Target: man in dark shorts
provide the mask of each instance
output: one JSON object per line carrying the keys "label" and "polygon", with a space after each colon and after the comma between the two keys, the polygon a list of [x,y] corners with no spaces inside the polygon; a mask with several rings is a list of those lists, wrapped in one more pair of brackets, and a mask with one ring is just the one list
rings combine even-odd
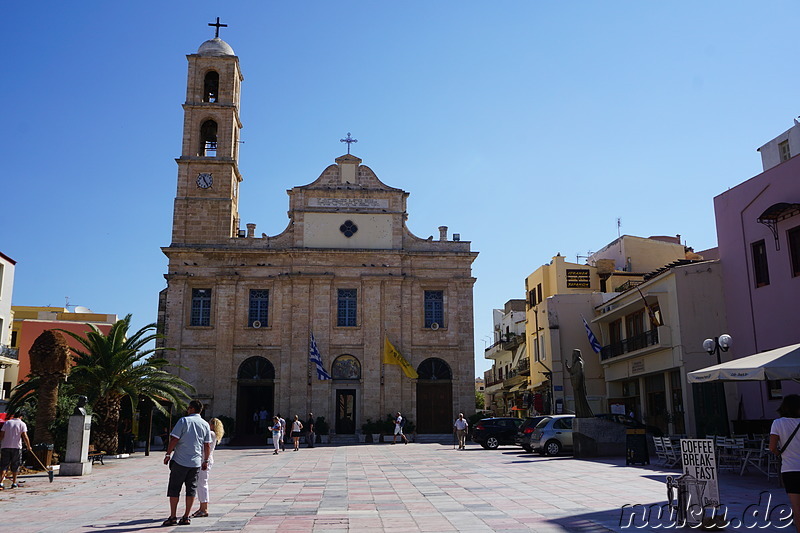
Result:
{"label": "man in dark shorts", "polygon": [[23,413],[19,411],[9,419],[5,423],[0,431],[0,490],[4,490],[3,481],[7,470],[11,469],[12,489],[18,487],[17,478],[18,472],[22,463],[22,444],[24,443],[29,451],[31,447],[27,432],[27,425],[22,421]]}
{"label": "man in dark shorts", "polygon": [[[167,495],[169,499],[170,509],[170,515],[162,525],[166,527],[177,525],[188,525],[192,522],[189,516],[196,494],[198,473],[200,469],[204,470],[208,468],[212,439],[209,425],[201,418],[200,414],[203,408],[202,403],[196,400],[192,400],[187,409],[187,416],[180,419],[171,432],[164,463],[169,465],[170,473]],[[177,510],[181,489],[185,484],[186,490],[185,500],[186,504],[185,512],[182,518],[177,519]]]}

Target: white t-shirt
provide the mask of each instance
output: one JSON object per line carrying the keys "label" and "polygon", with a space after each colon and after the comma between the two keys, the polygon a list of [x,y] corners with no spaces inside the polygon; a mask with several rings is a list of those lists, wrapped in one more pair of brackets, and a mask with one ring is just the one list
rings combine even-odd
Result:
{"label": "white t-shirt", "polygon": [[302,430],[302,424],[299,420],[295,420],[292,424],[292,432],[301,432]]}
{"label": "white t-shirt", "polygon": [[[781,472],[791,472],[800,471],[800,430],[798,430],[786,449],[781,455]],[[779,436],[778,449],[782,448],[800,422],[799,418],[784,418],[775,419],[771,427],[770,434]]]}
{"label": "white t-shirt", "polygon": [[459,419],[461,418],[455,420],[454,427],[458,430],[463,430],[467,429],[468,425],[467,421],[464,419]]}
{"label": "white t-shirt", "polygon": [[0,448],[22,449],[22,433],[27,433],[27,426],[22,420],[15,418],[5,422],[2,428],[4,435],[1,443],[0,441]]}

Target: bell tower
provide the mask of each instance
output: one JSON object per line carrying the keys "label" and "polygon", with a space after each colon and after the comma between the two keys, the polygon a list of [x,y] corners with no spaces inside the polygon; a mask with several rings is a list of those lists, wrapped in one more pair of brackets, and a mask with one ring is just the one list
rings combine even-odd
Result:
{"label": "bell tower", "polygon": [[238,155],[240,131],[242,127],[239,114],[241,84],[243,80],[237,56],[229,45],[218,37],[220,24],[217,18],[215,38],[204,42],[195,54],[188,55],[188,74],[186,100],[184,106],[183,142],[181,156],[177,159],[178,167],[177,193],[175,197],[172,239],[172,244],[207,244],[220,243],[237,236],[239,222],[238,209],[238,190],[242,177],[238,168]]}

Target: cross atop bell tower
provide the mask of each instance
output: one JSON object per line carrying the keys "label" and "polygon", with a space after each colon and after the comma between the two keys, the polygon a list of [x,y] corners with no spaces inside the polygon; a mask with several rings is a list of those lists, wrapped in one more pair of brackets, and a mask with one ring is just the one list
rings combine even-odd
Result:
{"label": "cross atop bell tower", "polygon": [[220,18],[216,16],[216,22],[214,23],[208,23],[208,27],[209,26],[215,27],[215,38],[219,38],[219,28],[222,27],[226,27],[229,25],[225,24],[221,24],[220,22]]}

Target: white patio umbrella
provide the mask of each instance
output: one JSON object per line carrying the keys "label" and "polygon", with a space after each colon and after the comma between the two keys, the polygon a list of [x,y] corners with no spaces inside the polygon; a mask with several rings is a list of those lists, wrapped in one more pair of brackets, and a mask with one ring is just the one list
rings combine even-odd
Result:
{"label": "white patio umbrella", "polygon": [[689,383],[702,383],[714,381],[752,381],[775,380],[793,380],[800,381],[800,344],[794,344],[730,361],[688,373],[687,375]]}

